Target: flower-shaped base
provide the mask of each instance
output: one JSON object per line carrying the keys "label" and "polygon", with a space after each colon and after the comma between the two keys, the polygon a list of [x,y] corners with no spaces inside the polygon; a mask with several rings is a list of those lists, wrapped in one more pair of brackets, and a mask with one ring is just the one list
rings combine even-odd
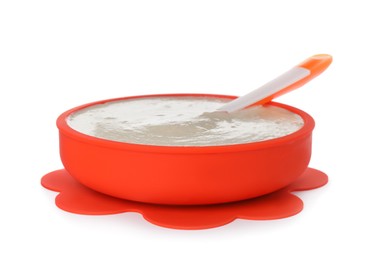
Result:
{"label": "flower-shaped base", "polygon": [[221,204],[190,206],[158,205],[130,201],[112,197],[92,190],[82,185],[70,176],[66,170],[58,170],[50,173],[44,176],[41,181],[42,185],[46,188],[53,191],[59,192],[55,201],[57,206],[66,211],[79,214],[96,215],[115,214],[129,212],[137,212],[143,215],[145,219],[153,224],[169,228],[182,229],[203,229],[221,226],[229,223],[237,219],[262,220],[278,219],[288,217],[299,213],[303,208],[303,203],[301,199],[290,192],[295,191],[301,191],[313,189],[323,186],[329,181],[327,175],[315,169],[308,168],[302,176],[292,184],[276,192],[259,197],[242,201]]}

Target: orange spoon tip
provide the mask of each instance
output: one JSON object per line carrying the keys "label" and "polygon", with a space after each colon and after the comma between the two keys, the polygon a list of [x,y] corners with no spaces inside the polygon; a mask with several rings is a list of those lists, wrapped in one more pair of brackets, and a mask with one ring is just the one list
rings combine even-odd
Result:
{"label": "orange spoon tip", "polygon": [[310,70],[312,75],[314,77],[322,73],[331,64],[333,59],[331,55],[327,54],[319,54],[312,56],[301,63],[297,66],[300,67]]}

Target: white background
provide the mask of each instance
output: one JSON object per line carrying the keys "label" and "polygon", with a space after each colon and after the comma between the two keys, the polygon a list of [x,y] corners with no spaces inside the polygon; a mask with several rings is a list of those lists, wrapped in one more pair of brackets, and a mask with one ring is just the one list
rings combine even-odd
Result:
{"label": "white background", "polygon": [[[304,1],[276,0],[250,1],[209,1],[203,0],[175,1],[98,1],[90,0],[40,1],[0,0],[0,107],[1,111],[0,144],[0,192],[1,212],[0,219],[0,259],[125,259],[281,259],[330,259],[344,256],[348,259],[372,259],[372,206],[373,190],[372,113],[371,98],[373,62],[373,17],[370,1],[328,1],[322,0]],[[198,231],[184,231],[162,228],[148,223],[138,214],[132,213],[108,216],[90,216],[76,215],[61,211],[54,204],[55,193],[40,187],[40,179],[44,174],[62,167],[58,152],[58,132],[54,122],[57,116],[66,110],[81,104],[102,99],[140,94],[193,92],[242,95],[252,90],[312,55],[319,53],[330,53],[335,60],[328,70],[304,87],[276,100],[303,109],[313,116],[317,124],[314,134],[312,159],[310,165],[327,173],[331,182],[323,188],[299,194],[306,206],[301,213],[291,218],[272,221],[257,221],[237,220],[223,227]]]}

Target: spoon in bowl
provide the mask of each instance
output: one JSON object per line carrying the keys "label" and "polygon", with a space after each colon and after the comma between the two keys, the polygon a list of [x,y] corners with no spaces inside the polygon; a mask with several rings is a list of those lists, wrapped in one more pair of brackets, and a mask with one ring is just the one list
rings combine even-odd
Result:
{"label": "spoon in bowl", "polygon": [[286,93],[296,89],[302,86],[323,72],[332,62],[332,56],[325,54],[319,54],[310,57],[293,68],[257,89],[247,94],[225,104],[216,110],[230,113],[255,105],[262,105],[269,102],[273,99]]}

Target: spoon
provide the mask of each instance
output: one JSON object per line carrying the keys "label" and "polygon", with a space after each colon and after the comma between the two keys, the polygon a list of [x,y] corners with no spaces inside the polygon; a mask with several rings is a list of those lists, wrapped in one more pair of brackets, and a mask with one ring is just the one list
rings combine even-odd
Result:
{"label": "spoon", "polygon": [[227,103],[216,110],[220,111],[224,111],[229,113],[240,110],[249,106],[257,105],[261,105],[269,102],[273,99],[286,93],[296,89],[302,86],[323,72],[332,62],[332,56],[325,54],[319,54],[310,57],[304,61],[288,71],[262,86],[255,90],[247,94]]}

